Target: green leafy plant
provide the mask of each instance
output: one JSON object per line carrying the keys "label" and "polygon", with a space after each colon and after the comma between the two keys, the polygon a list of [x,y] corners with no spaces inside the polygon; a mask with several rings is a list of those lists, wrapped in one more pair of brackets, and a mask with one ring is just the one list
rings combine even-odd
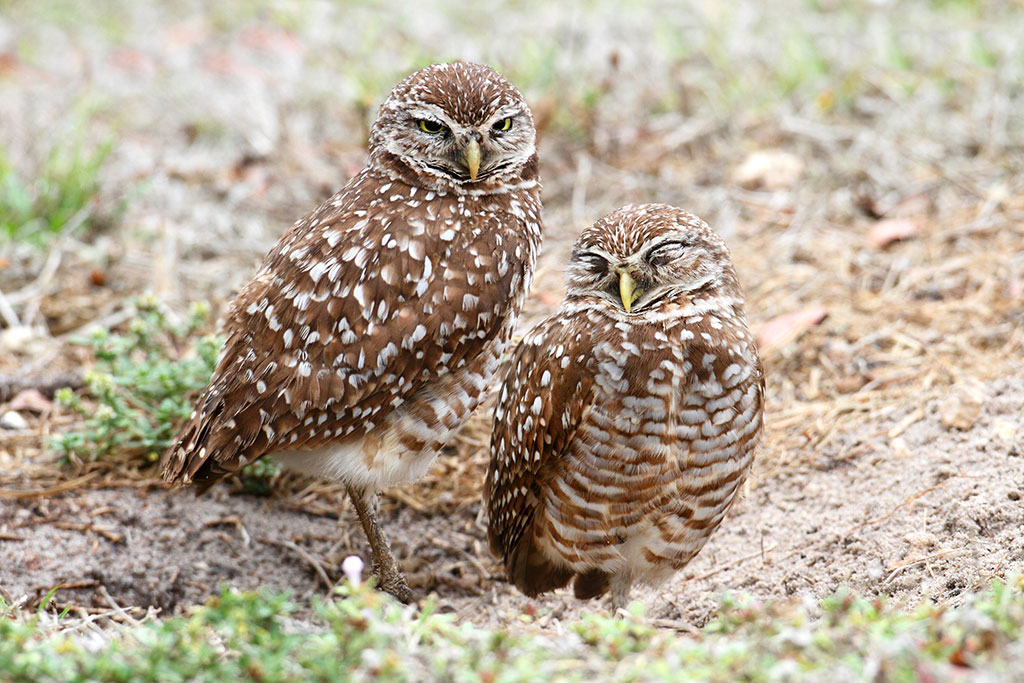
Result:
{"label": "green leafy plant", "polygon": [[877,680],[1006,680],[1019,664],[1021,627],[1024,622],[1024,585],[1017,578],[997,582],[959,607],[925,606],[910,612],[840,591],[817,606],[724,600],[720,617],[703,629],[685,636],[652,627],[635,606],[625,618],[593,613],[561,633],[503,626],[475,627],[451,614],[438,614],[432,599],[418,607],[401,605],[369,584],[343,584],[330,599],[313,599],[311,619],[300,619],[298,606],[289,594],[223,592],[187,615],[111,629],[78,631],[73,618],[56,619],[51,613],[10,610],[0,622],[0,678],[7,680],[444,680],[467,681],[596,680],[664,681]]}
{"label": "green leafy plant", "polygon": [[173,321],[154,298],[141,298],[133,303],[138,312],[123,334],[97,330],[87,338],[73,341],[91,348],[97,364],[85,377],[86,386],[81,396],[65,388],[58,393],[57,400],[84,419],[81,428],[63,433],[54,440],[54,447],[71,461],[91,461],[115,454],[154,462],[170,444],[177,429],[191,413],[193,399],[209,383],[221,341],[215,336],[197,334],[207,323],[210,308],[204,303],[194,305],[183,321]]}
{"label": "green leafy plant", "polygon": [[71,138],[55,142],[40,163],[34,179],[29,181],[13,166],[4,151],[0,148],[0,236],[12,240],[41,243],[73,226],[87,224],[95,217],[95,199],[100,189],[99,172],[114,146],[109,141],[97,146],[86,145],[83,132],[80,128]]}
{"label": "green leafy plant", "polygon": [[[136,314],[122,334],[99,329],[87,338],[73,340],[91,349],[96,361],[94,368],[84,376],[86,385],[78,394],[66,388],[57,393],[57,401],[82,418],[80,426],[62,433],[53,440],[53,447],[71,462],[89,462],[113,456],[152,463],[169,447],[179,428],[192,412],[194,401],[206,387],[213,373],[222,338],[201,332],[209,326],[209,306],[203,302],[194,304],[185,319],[176,321],[154,297],[142,297],[133,302]],[[281,469],[278,462],[264,458],[249,465],[241,472],[242,484],[251,492],[261,494],[269,493],[269,480]]]}

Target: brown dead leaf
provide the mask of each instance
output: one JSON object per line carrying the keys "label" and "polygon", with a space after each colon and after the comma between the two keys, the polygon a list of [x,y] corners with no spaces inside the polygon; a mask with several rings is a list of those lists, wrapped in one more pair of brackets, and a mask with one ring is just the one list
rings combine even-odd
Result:
{"label": "brown dead leaf", "polygon": [[758,333],[756,338],[758,346],[762,355],[767,356],[791,343],[804,333],[820,323],[827,317],[828,311],[825,307],[816,305],[775,317],[764,324]]}
{"label": "brown dead leaf", "polygon": [[921,231],[921,223],[913,219],[892,218],[879,221],[870,228],[867,235],[868,244],[876,249],[882,249],[894,242],[910,238],[916,236]]}
{"label": "brown dead leaf", "polygon": [[794,154],[781,150],[762,150],[751,153],[733,172],[733,182],[747,189],[755,190],[760,189],[771,191],[789,188],[798,182],[803,173],[804,165],[801,159]]}
{"label": "brown dead leaf", "polygon": [[11,401],[9,407],[12,410],[22,412],[30,412],[41,415],[46,415],[50,413],[53,407],[52,401],[44,396],[41,392],[34,388],[31,388],[20,391]]}
{"label": "brown dead leaf", "polygon": [[987,394],[984,384],[975,378],[969,378],[955,384],[950,390],[939,406],[939,412],[942,424],[946,429],[968,430],[972,428],[977,420],[981,416]]}
{"label": "brown dead leaf", "polygon": [[22,68],[22,63],[16,55],[10,52],[0,52],[0,75],[12,74]]}

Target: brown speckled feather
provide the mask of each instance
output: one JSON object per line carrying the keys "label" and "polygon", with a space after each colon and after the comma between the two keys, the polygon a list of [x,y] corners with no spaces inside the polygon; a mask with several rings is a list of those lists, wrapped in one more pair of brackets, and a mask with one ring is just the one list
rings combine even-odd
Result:
{"label": "brown speckled feather", "polygon": [[[289,465],[371,491],[420,476],[445,440],[477,405],[512,331],[532,275],[541,237],[540,204],[532,118],[517,92],[492,70],[475,64],[430,66],[400,83],[382,107],[370,139],[370,165],[327,202],[292,226],[268,255],[256,276],[235,298],[225,322],[227,338],[209,388],[163,462],[164,477],[171,481],[208,485],[267,453],[277,454]],[[474,139],[481,141],[483,160],[476,180],[467,176],[456,153]],[[424,117],[444,122],[444,135],[430,135],[416,124]],[[508,133],[494,132],[505,116],[518,122]]]}
{"label": "brown speckled feather", "polygon": [[[185,431],[181,451],[194,452],[199,442],[205,442],[206,456],[194,455],[180,476],[196,480],[231,472],[269,451],[308,448],[369,433],[387,412],[406,401],[434,378],[478,356],[517,313],[514,295],[528,278],[526,263],[511,263],[510,254],[531,251],[529,232],[516,216],[499,210],[476,211],[474,228],[456,231],[451,228],[465,204],[450,196],[411,208],[397,221],[390,210],[395,197],[409,198],[412,187],[379,181],[366,173],[327,205],[294,226],[268,256],[256,279],[242,290],[230,308],[223,357],[195,422],[195,432]],[[422,231],[412,236],[408,223],[415,223]],[[372,206],[374,194],[383,201]]]}

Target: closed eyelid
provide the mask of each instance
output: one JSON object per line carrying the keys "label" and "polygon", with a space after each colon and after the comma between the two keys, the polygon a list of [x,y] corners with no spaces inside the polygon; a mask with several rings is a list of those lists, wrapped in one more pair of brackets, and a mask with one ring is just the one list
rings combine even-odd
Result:
{"label": "closed eyelid", "polygon": [[645,258],[649,260],[653,258],[668,256],[675,252],[681,252],[693,246],[693,242],[682,240],[669,240],[656,245],[650,248],[646,253]]}
{"label": "closed eyelid", "polygon": [[605,270],[609,269],[609,261],[603,256],[593,252],[574,252],[571,256],[571,262],[576,263],[586,268]]}
{"label": "closed eyelid", "polygon": [[667,240],[655,245],[649,249],[648,254],[662,249],[669,248],[684,249],[693,246],[693,242],[688,240],[678,239],[671,240]]}

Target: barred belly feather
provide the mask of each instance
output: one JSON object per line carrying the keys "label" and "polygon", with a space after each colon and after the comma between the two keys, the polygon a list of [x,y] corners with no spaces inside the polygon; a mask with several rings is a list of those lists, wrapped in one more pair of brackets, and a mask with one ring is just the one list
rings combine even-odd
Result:
{"label": "barred belly feather", "polygon": [[[510,580],[529,596],[563,586],[574,578],[577,597],[593,597],[610,591],[617,602],[624,602],[633,583],[659,584],[688,563],[722,521],[748,471],[762,430],[763,376],[755,345],[745,323],[742,296],[723,241],[695,217],[670,207],[650,206],[621,209],[582,234],[573,252],[567,297],[558,313],[534,328],[517,348],[496,408],[486,489],[491,547],[504,559]],[[627,312],[616,275],[628,271],[644,292]],[[673,260],[652,256],[672,250]]]}

